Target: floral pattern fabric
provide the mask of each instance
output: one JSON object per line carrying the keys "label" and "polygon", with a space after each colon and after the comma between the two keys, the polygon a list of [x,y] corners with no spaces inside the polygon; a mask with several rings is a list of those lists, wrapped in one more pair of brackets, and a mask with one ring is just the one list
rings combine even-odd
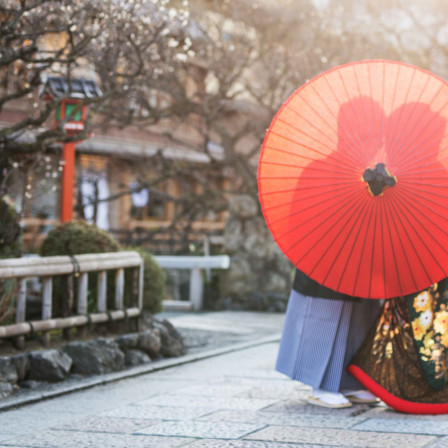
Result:
{"label": "floral pattern fabric", "polygon": [[448,383],[448,283],[446,279],[443,281],[420,293],[415,296],[407,296],[412,332],[418,357],[425,379],[430,386],[435,389],[440,390],[444,389]]}

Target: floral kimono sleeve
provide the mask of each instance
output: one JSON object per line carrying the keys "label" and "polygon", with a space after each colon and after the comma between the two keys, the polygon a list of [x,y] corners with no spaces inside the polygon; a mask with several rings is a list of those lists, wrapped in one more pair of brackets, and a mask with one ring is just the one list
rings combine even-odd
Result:
{"label": "floral kimono sleeve", "polygon": [[433,389],[442,390],[447,386],[448,382],[448,298],[447,281],[445,280],[413,297],[407,296],[412,332],[418,357],[426,381]]}

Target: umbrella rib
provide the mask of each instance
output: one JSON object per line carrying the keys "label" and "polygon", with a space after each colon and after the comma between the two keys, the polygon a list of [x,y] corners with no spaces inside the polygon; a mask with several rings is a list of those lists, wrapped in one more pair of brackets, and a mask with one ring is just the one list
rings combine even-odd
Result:
{"label": "umbrella rib", "polygon": [[[375,110],[373,101],[371,101],[372,117],[373,129],[376,130]],[[368,75],[370,91],[370,97],[373,98],[373,89],[371,75],[370,70],[368,70]],[[378,137],[376,132],[373,132],[374,142],[373,151],[376,151],[381,145],[382,144],[378,145],[377,137]],[[382,126],[380,129],[380,134],[379,138],[381,144],[382,134]],[[381,109],[382,111],[383,104],[381,104]],[[384,114],[384,110],[382,114],[383,116]]]}
{"label": "umbrella rib", "polygon": [[[417,179],[409,178],[406,176],[400,177],[402,185],[406,185],[406,188],[417,187],[418,185],[417,191],[422,190],[422,186],[425,192],[429,192],[428,187],[431,189],[435,188],[439,190],[442,189],[448,189],[448,186],[445,184],[438,184],[427,181],[431,181],[438,180],[448,182],[448,176],[432,176],[428,175],[427,177],[420,177]],[[429,170],[428,173],[442,171],[440,170]],[[448,198],[446,194],[440,197]],[[434,193],[436,194],[440,196],[440,194]]]}
{"label": "umbrella rib", "polygon": [[[418,197],[426,201],[433,203],[439,207],[448,208],[448,205],[443,202],[446,201],[447,195],[440,194],[423,188],[421,188],[429,185],[425,184],[420,184],[420,186],[418,189],[415,185],[416,182],[404,181],[401,183],[409,183],[407,188],[413,195]],[[421,191],[428,193],[429,195],[441,198],[442,202],[437,201],[427,196],[421,195]],[[429,187],[437,187],[436,185],[432,185]],[[442,188],[447,188],[445,187],[439,187]]]}
{"label": "umbrella rib", "polygon": [[381,116],[381,145],[385,144],[385,113],[384,109],[385,101],[386,79],[386,64],[383,63],[383,74],[382,95],[382,100],[381,107],[383,111],[383,113]]}
{"label": "umbrella rib", "polygon": [[[419,207],[423,207],[427,209],[430,213],[434,214],[441,218],[443,219],[441,220],[447,221],[446,217],[442,215],[433,208],[432,208],[427,205],[422,201],[423,202],[419,202]],[[408,202],[409,206],[413,207],[416,211],[426,219],[428,219],[427,215],[426,215],[418,208],[413,205],[411,201],[409,201],[408,197],[405,195],[401,193],[400,195],[403,201]],[[448,232],[445,228],[441,226],[435,221],[431,221],[434,226],[437,227],[440,232],[444,234],[448,237]],[[443,249],[448,255],[448,250],[444,248]],[[429,201],[434,203],[439,204],[438,202],[434,201]],[[433,238],[432,234],[430,234],[432,238]]]}
{"label": "umbrella rib", "polygon": [[[302,129],[296,127],[292,124],[286,121],[279,116],[277,120],[281,121],[291,127],[295,130],[301,133],[326,147],[332,152],[335,150],[330,146],[326,145],[322,142],[318,141],[309,134],[305,133]],[[305,121],[312,127],[318,131],[320,130],[312,123],[306,118],[304,117],[297,111],[291,106],[288,110],[292,111],[294,113],[300,118]],[[344,158],[348,160],[353,159],[354,158],[349,156],[351,156],[351,152],[348,152],[347,155],[350,158],[344,157]],[[326,135],[322,134],[323,135],[332,143],[334,143],[334,141]],[[357,160],[351,160],[352,164],[354,161],[356,165],[359,161]],[[343,155],[345,154],[340,154]]]}
{"label": "umbrella rib", "polygon": [[[356,71],[355,66],[352,66],[352,69],[356,83],[359,97],[362,97],[357,70]],[[375,154],[376,150],[376,148],[372,148],[371,142],[369,137],[369,141],[366,141],[366,149],[369,155],[370,160],[371,156]],[[365,123],[369,123],[368,116],[366,109],[364,104],[362,108],[362,110],[364,117]],[[373,101],[371,101],[372,110],[373,108]],[[372,128],[375,129],[375,127]],[[371,97],[372,99],[372,94]]]}
{"label": "umbrella rib", "polygon": [[[402,170],[402,166],[400,166],[399,173],[401,178],[404,174],[405,177],[407,173],[410,173],[413,178],[420,172],[424,174],[428,172],[443,172],[447,173],[448,171],[446,167],[430,170],[425,169],[445,161],[448,160],[448,157],[443,159],[439,159],[435,160],[434,157],[434,153],[432,154],[428,154],[422,157],[417,160],[413,161],[412,165],[406,163],[406,169]],[[420,175],[418,178],[421,179]]]}
{"label": "umbrella rib", "polygon": [[[411,78],[409,84],[408,84],[406,93],[405,98],[402,104],[402,105],[407,103],[411,89],[412,83],[414,79],[416,72],[417,71],[412,71]],[[394,154],[395,150],[395,146],[397,142],[395,137],[398,137],[394,134],[392,134],[392,140],[389,146],[390,150],[388,151],[391,156]],[[402,119],[404,114],[403,109],[403,107],[401,107],[400,114],[397,121],[396,126],[399,130],[400,128]]]}
{"label": "umbrella rib", "polygon": [[[290,219],[292,217],[321,205],[329,201],[333,201],[338,198],[342,196],[343,199],[334,204],[338,204],[347,198],[347,192],[351,190],[344,189],[343,193],[333,195],[329,198],[327,197],[319,202],[317,202],[305,208],[299,210],[295,212],[288,215],[283,216],[275,220],[269,222],[271,226],[286,219]],[[292,231],[304,224],[315,218],[315,216],[313,216],[308,219],[304,221],[301,221],[299,225],[293,228]],[[289,203],[295,203],[300,202],[304,199],[299,197],[299,199]],[[290,233],[291,229],[289,231],[279,236],[279,238],[283,238],[286,234]],[[333,204],[328,208],[331,208],[335,205]],[[354,196],[358,193],[355,193],[351,196]]]}
{"label": "umbrella rib", "polygon": [[[338,138],[344,143],[344,148],[348,149],[352,153],[359,159],[358,162],[362,163],[360,156],[359,151],[354,150],[357,144],[360,145],[362,146],[362,140],[359,138],[357,143],[354,140],[346,130],[345,126],[341,126],[339,122],[338,117],[334,111],[330,109],[327,103],[323,99],[319,92],[312,83],[310,86],[317,95],[321,101],[326,107],[328,111],[332,114],[335,119],[338,120],[338,129],[341,129],[345,135],[351,142],[346,140],[343,136],[338,134]],[[309,102],[304,99],[305,103],[317,114],[317,112]],[[333,95],[340,104],[339,99],[335,95],[333,91],[329,85],[331,91]],[[328,86],[328,80],[324,77]],[[331,127],[328,122],[326,122],[330,128],[331,130]]]}
{"label": "umbrella rib", "polygon": [[[445,271],[441,266],[436,258],[428,249],[419,232],[415,232],[417,237],[426,249],[429,254],[435,262],[440,268],[443,273]],[[402,222],[402,215],[404,217],[411,228],[414,228],[408,217],[401,211],[400,215],[397,215],[398,219],[399,219],[403,229],[407,235],[409,241],[412,241],[408,234],[407,229]],[[411,243],[411,247],[413,248],[416,255],[429,281],[432,282],[431,278],[421,258],[419,253],[418,253],[415,248]],[[396,206],[398,209],[401,205],[405,206],[401,200],[400,202],[396,201]],[[431,236],[432,236],[425,227],[421,226],[423,230],[424,230]],[[397,195],[404,196],[397,192]],[[405,207],[408,212],[409,212],[409,208]]]}
{"label": "umbrella rib", "polygon": [[[264,181],[286,179],[284,180],[298,179],[298,176],[259,176],[259,180]],[[316,171],[321,171],[328,172],[330,171],[319,168],[315,168]],[[339,176],[341,177],[337,177],[337,179],[350,179],[350,177],[346,176],[347,177]],[[304,177],[304,179],[314,179],[316,178],[310,177]],[[330,179],[334,179],[336,178],[332,178]]]}
{"label": "umbrella rib", "polygon": [[[426,122],[423,123],[419,122],[420,133],[419,131],[419,133],[414,139],[408,138],[409,144],[402,149],[401,153],[410,146],[411,142],[419,138],[421,134],[425,132],[426,131],[426,127],[431,121],[431,117],[428,113]],[[437,132],[438,132],[443,129],[446,125],[446,121],[445,119],[445,123],[439,127],[434,130],[430,137],[431,137]],[[440,114],[441,111],[446,108],[448,104],[448,99],[439,109],[438,111],[435,111],[435,113]],[[428,104],[428,106],[432,105],[435,100],[437,97],[437,95],[443,87],[443,85],[442,85],[437,93],[434,97]],[[423,112],[422,116],[427,114]],[[429,139],[426,137],[425,141]]]}
{"label": "umbrella rib", "polygon": [[[299,187],[291,189],[274,191],[268,192],[264,192],[262,193],[264,196],[269,195],[284,193],[288,193],[292,192],[306,190],[304,191],[309,190],[309,187]],[[334,187],[333,183],[329,184],[323,184],[319,185],[320,188],[325,187]],[[352,182],[338,182],[338,184],[343,185],[350,185],[354,183]]]}
{"label": "umbrella rib", "polygon": [[[361,222],[360,217],[362,213],[366,214],[368,206],[368,204],[366,201],[362,201],[360,208],[353,207],[353,212],[351,216],[345,220],[348,227],[349,221],[353,218],[358,210],[357,216],[353,219],[351,227],[346,236],[340,248],[337,252],[324,278],[322,283],[325,284],[327,278],[334,265],[336,264],[337,260],[341,254],[342,250],[345,246],[348,240],[351,236],[351,234],[357,223]],[[311,275],[327,253],[331,246],[328,246],[327,250],[323,253],[313,268],[310,272],[310,276]],[[334,243],[345,228],[345,226],[341,226],[339,231],[333,241]],[[354,245],[352,245],[352,249],[349,254],[351,255]],[[339,289],[340,283],[339,281],[338,287]],[[346,269],[348,261],[345,266]],[[341,274],[340,280],[341,281],[342,276]],[[346,259],[349,260],[350,256]]]}
{"label": "umbrella rib", "polygon": [[[296,226],[283,233],[283,234],[274,239],[278,241],[285,236],[294,231],[300,227],[316,218],[319,215],[314,215],[301,222]],[[327,221],[321,221],[319,224],[306,234],[302,236],[299,240],[295,241],[291,246],[289,246],[285,252],[286,253],[288,252],[298,244],[310,234],[315,231],[315,229],[322,225]],[[332,205],[328,207],[327,211],[333,208],[338,205],[342,202],[347,202],[347,200],[357,196],[358,194],[356,193],[348,197],[346,196],[341,200],[332,204]],[[334,213],[326,217],[330,218],[340,210],[338,207]],[[298,213],[296,213],[286,216],[289,218],[293,216]],[[303,210],[299,211],[302,212]]]}
{"label": "umbrella rib", "polygon": [[[286,203],[277,204],[273,206],[269,207],[265,207],[263,208],[265,212],[268,211],[275,210],[273,209],[279,208],[292,204],[294,204],[303,200],[303,196],[298,198],[292,201],[284,202]],[[308,200],[317,197],[317,198],[321,198],[323,193],[319,192],[309,196],[306,199]],[[332,189],[332,193],[334,193],[340,191],[346,192],[347,191],[347,187],[343,186],[345,187],[338,188],[334,188]]]}
{"label": "umbrella rib", "polygon": [[[341,71],[337,71],[339,77],[344,88],[347,98],[350,98],[347,87],[343,78],[340,72]],[[351,100],[347,103],[350,104],[352,111],[354,114],[358,123],[358,127],[360,130],[361,126],[358,115],[354,109]],[[363,148],[362,147],[364,155],[365,154],[367,153],[365,143],[362,139],[363,138],[359,137],[360,143],[360,144]],[[355,131],[355,128],[352,128],[352,131]]]}
{"label": "umbrella rib", "polygon": [[[438,260],[433,254],[427,247],[424,241],[421,236],[420,232],[416,232],[419,238],[423,245],[427,250],[427,251],[431,256],[440,269],[444,274],[446,276],[448,275],[447,273]],[[421,229],[423,229],[430,238],[440,247],[439,243],[435,238],[433,234],[427,230],[427,228],[420,224],[419,220],[415,221],[420,225]],[[408,201],[406,201],[413,209],[417,210],[417,208]],[[409,211],[409,209],[403,202],[402,205],[407,209],[405,210]],[[429,275],[425,268],[425,272],[429,278]],[[443,250],[447,253],[448,253],[446,249],[444,247]],[[410,224],[410,222],[408,218],[406,218],[409,224]],[[439,229],[440,229],[440,227],[436,225]],[[432,281],[431,278],[430,281]]]}
{"label": "umbrella rib", "polygon": [[[295,153],[291,152],[278,148],[268,145],[263,145],[263,150],[268,149],[273,151],[277,151],[283,153],[294,156],[295,157],[305,159],[315,163],[316,159],[308,156],[306,156],[300,153]],[[342,165],[337,165],[338,169],[342,171],[342,170],[346,170],[348,172],[352,173],[353,171],[348,169],[346,164]],[[312,148],[302,144],[300,144],[301,147],[312,150]],[[263,157],[262,162],[264,163],[268,163],[264,161],[264,160],[266,156],[266,152],[263,152]],[[340,159],[336,159],[335,161],[340,163]]]}
{"label": "umbrella rib", "polygon": [[379,215],[380,225],[381,236],[382,250],[382,260],[383,268],[384,290],[384,296],[388,298],[388,287],[387,289],[388,281],[388,273],[386,269],[385,245],[385,237],[384,220],[385,214],[384,205],[384,201],[380,200],[378,204],[378,207],[380,211],[380,217]]}
{"label": "umbrella rib", "polygon": [[[309,160],[314,162],[317,159],[302,154],[300,153],[287,151],[283,149],[272,146],[266,144],[262,146],[264,147],[262,148],[277,151],[285,154]],[[299,145],[307,149],[313,149],[306,145],[302,144]]]}
{"label": "umbrella rib", "polygon": [[[347,138],[351,143],[346,141],[342,136],[340,136],[342,141],[345,143],[345,147],[351,149],[352,145],[354,149],[358,145],[362,146],[362,141],[359,137],[357,143],[355,140],[346,129],[345,126],[341,126],[339,122],[339,127],[344,133]],[[338,117],[336,113],[332,110],[324,100],[319,92],[312,83],[310,86],[330,113],[338,122]],[[327,77],[324,78],[331,92],[336,100],[340,104],[340,100],[336,96],[328,81]],[[356,153],[359,157],[359,151],[354,151],[355,155]]]}
{"label": "umbrella rib", "polygon": [[[366,226],[365,227],[364,242],[363,240],[361,254],[364,253],[367,241],[368,230],[371,223],[372,213],[369,214],[369,219]],[[354,278],[353,288],[352,291],[351,295],[355,297],[355,292],[356,290],[359,277],[359,274],[361,266],[361,262],[359,262],[357,267],[356,274]],[[374,207],[374,203],[371,202],[370,207]]]}
{"label": "umbrella rib", "polygon": [[[421,134],[425,131],[427,126],[431,120],[430,114],[429,116],[424,110],[416,121],[420,125],[417,127],[414,126],[411,132],[407,137],[407,139],[402,141],[400,145],[398,146],[395,154],[391,154],[391,161],[398,159],[399,160],[401,154],[406,153],[406,151],[412,143],[419,138]],[[443,86],[443,83],[438,91],[427,105],[430,106],[434,102]],[[411,138],[413,134],[419,126],[420,132],[413,138]],[[445,103],[437,113],[441,111],[448,103],[448,99]],[[420,121],[423,117],[428,118],[424,124]],[[402,135],[404,134],[404,130],[402,130]],[[417,107],[415,105],[414,109]],[[435,133],[433,132],[431,136]]]}
{"label": "umbrella rib", "polygon": [[[397,235],[403,254],[407,254],[406,253],[404,245],[401,234],[398,229],[397,223],[395,219],[391,219],[391,221],[394,226],[396,235]],[[412,269],[407,256],[404,257],[404,258],[408,267],[409,272],[411,273],[410,277],[411,277],[414,284],[414,289],[417,290],[418,288],[417,284],[416,284],[414,276],[412,274]],[[391,202],[390,210],[394,211],[394,214],[396,209],[395,208],[393,202],[390,197],[386,199],[390,204]],[[397,275],[400,284],[400,288],[403,295],[403,290],[400,277],[398,273]],[[407,234],[409,242],[411,243],[411,240],[410,240],[408,235]],[[397,273],[398,271],[398,266],[396,263]],[[384,195],[386,197],[390,195]],[[394,251],[394,257],[395,255],[395,249]]]}
{"label": "umbrella rib", "polygon": [[[373,266],[374,262],[375,250],[376,231],[373,232],[372,244],[372,248],[371,267],[370,271],[369,290],[369,297],[371,296],[371,292],[373,276]],[[375,201],[374,208],[375,206],[374,217],[374,229],[376,229],[378,216],[378,201]]]}
{"label": "umbrella rib", "polygon": [[[387,218],[386,221],[386,226],[388,233],[389,238],[390,246],[392,250],[392,254],[394,259],[395,274],[396,272],[398,282],[398,286],[400,289],[400,295],[404,295],[404,291],[403,286],[401,282],[400,273],[398,269],[398,262],[394,244],[393,245],[391,227]],[[388,210],[393,210],[393,206],[386,207],[387,204],[390,204],[390,200],[389,195],[385,194],[384,197],[384,216],[386,215]],[[384,259],[384,266],[386,266],[386,263]]]}
{"label": "umbrella rib", "polygon": [[[287,253],[298,244],[301,242],[323,225],[331,218],[332,218],[339,212],[341,212],[348,207],[339,207],[330,215],[326,217],[326,220],[323,220],[318,224],[311,230],[304,235],[291,246],[287,249]],[[313,246],[312,246],[296,261],[293,263],[297,266],[308,254],[320,241],[315,242]],[[357,196],[359,200],[351,202],[350,200],[343,201],[350,206],[349,211],[354,207],[356,212],[355,204],[356,206],[361,200],[357,194],[355,197],[355,200]],[[316,216],[312,217],[315,218]]]}
{"label": "umbrella rib", "polygon": [[[270,134],[271,134],[275,135],[298,146],[303,146],[300,142],[291,138],[285,136],[271,129]],[[306,148],[324,157],[328,157],[329,153],[325,153],[320,151],[315,148],[309,147]],[[316,139],[312,138],[314,137],[308,136],[319,144],[322,142],[318,142]],[[327,147],[331,152],[332,152],[332,149]],[[299,131],[300,132],[304,133],[302,132],[304,131]]]}
{"label": "umbrella rib", "polygon": [[[418,153],[413,158],[408,160],[406,164],[405,160],[400,167],[400,172],[404,173],[408,173],[409,172],[414,173],[414,172],[416,165],[419,169],[422,166],[421,163],[422,162],[432,158],[434,159],[435,153],[427,153],[428,148],[424,149],[423,149]],[[424,155],[420,157],[416,159],[416,157],[422,154],[422,153],[425,154],[426,151],[426,156]]]}
{"label": "umbrella rib", "polygon": [[[346,261],[340,277],[338,283],[337,290],[339,290],[342,283],[342,281],[346,273],[348,265],[354,250],[356,243],[358,240],[361,232],[362,226],[363,225],[360,225],[355,237],[353,239],[353,243],[350,250],[349,251],[349,256],[346,257]],[[370,203],[366,202],[363,219],[360,220],[360,223],[365,222],[364,220],[367,215],[368,211],[370,207],[369,208]],[[353,226],[352,231],[354,227],[355,226]],[[350,235],[350,231],[348,235]]]}
{"label": "umbrella rib", "polygon": [[[411,133],[404,132],[411,123],[411,119],[414,115],[417,109],[418,104],[421,104],[420,101],[424,91],[426,88],[431,77],[427,76],[426,81],[424,86],[421,90],[419,95],[417,101],[413,102],[413,106],[410,115],[406,120],[406,123],[401,128],[399,127],[400,132],[397,136],[396,146],[393,148],[394,152],[391,156],[393,160],[397,159],[400,160],[400,156],[403,151],[403,146],[408,142],[413,140],[411,138],[416,129],[415,125],[411,129]],[[424,110],[421,115],[417,118],[416,122],[419,123],[419,121],[425,114]],[[403,140],[404,135],[409,138]],[[434,95],[433,101],[435,97]]]}
{"label": "umbrella rib", "polygon": [[[420,161],[425,159],[425,157],[416,159],[419,155],[424,154],[428,149],[428,147],[421,148],[424,144],[426,142],[432,138],[433,136],[446,128],[446,120],[445,123],[438,127],[434,129],[432,133],[426,136],[424,140],[419,143],[418,145],[413,147],[413,149],[421,147],[420,151],[413,151],[412,156],[405,159],[401,164],[401,166],[410,166],[412,167]],[[422,124],[420,134],[415,138],[418,138],[421,133],[425,131],[425,128]],[[428,155],[434,157],[435,153]],[[430,148],[434,146],[441,146],[439,145],[431,145]]]}
{"label": "umbrella rib", "polygon": [[[414,164],[420,160],[420,159],[415,160],[419,155],[424,154],[427,150],[429,148],[423,145],[429,140],[436,134],[443,130],[446,126],[446,120],[443,124],[432,130],[432,132],[430,135],[426,135],[423,141],[420,141],[418,145],[413,146],[414,151],[412,152],[411,157],[407,158],[400,164],[400,168],[402,166],[407,166],[411,163],[411,166],[413,166],[411,162],[413,162]],[[417,135],[413,141],[419,138],[422,133],[426,130],[425,128],[429,121],[425,125],[421,125],[421,129],[419,135]],[[438,145],[431,145],[430,148],[431,148]],[[416,151],[419,147],[421,151]],[[429,155],[434,156],[434,153]]]}
{"label": "umbrella rib", "polygon": [[[391,109],[393,112],[396,108],[395,105],[397,88],[398,82],[399,76],[400,78],[401,67],[402,66],[398,65],[398,69],[396,73],[395,82],[395,86],[392,92],[393,92],[392,99],[392,105]],[[389,118],[386,122],[387,126],[385,127],[387,128],[384,135],[385,145],[389,143],[388,142],[387,140],[389,135],[390,127],[390,120]]]}
{"label": "umbrella rib", "polygon": [[[265,160],[263,158],[263,164],[267,164],[277,166],[291,167],[302,168],[308,170],[315,170],[329,172],[334,174],[335,170],[330,169],[328,166],[320,167],[313,166],[312,164],[308,164],[303,166],[295,164],[291,164],[276,162]],[[346,170],[335,171],[337,172],[341,172],[341,173],[345,172],[350,175],[349,177],[353,178],[353,170],[344,169]]]}

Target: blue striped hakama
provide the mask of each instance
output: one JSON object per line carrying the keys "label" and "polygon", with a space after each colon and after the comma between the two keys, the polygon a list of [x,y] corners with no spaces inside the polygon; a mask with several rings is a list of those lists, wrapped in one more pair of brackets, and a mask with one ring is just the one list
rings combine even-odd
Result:
{"label": "blue striped hakama", "polygon": [[292,289],[289,300],[276,366],[276,370],[296,380],[318,389],[336,392],[346,389],[365,389],[362,385],[345,370],[350,361],[359,348],[374,322],[380,309],[380,301],[363,299],[357,301],[317,298],[304,295]]}

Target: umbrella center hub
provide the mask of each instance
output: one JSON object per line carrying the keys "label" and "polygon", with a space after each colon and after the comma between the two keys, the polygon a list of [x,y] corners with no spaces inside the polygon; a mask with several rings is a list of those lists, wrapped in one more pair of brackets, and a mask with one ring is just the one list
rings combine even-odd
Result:
{"label": "umbrella center hub", "polygon": [[367,168],[363,175],[363,180],[367,183],[370,193],[374,196],[378,196],[382,194],[387,187],[393,187],[397,182],[396,177],[391,175],[389,171],[386,168],[384,163],[377,163],[374,169]]}

